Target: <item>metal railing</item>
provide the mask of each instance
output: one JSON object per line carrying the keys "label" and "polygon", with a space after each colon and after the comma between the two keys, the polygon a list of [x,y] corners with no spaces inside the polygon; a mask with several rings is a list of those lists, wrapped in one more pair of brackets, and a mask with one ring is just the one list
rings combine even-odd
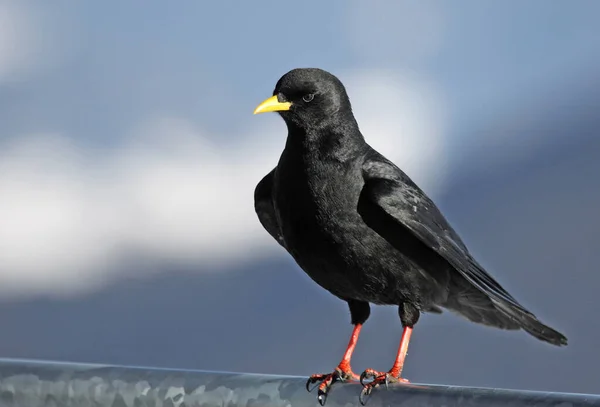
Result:
{"label": "metal railing", "polygon": [[[10,359],[0,359],[0,406],[34,407],[41,406],[65,407],[69,406],[120,407],[164,406],[181,407],[201,406],[236,407],[273,407],[319,406],[315,394],[306,392],[306,378],[297,377],[135,367],[97,365]],[[376,388],[367,402],[368,406],[442,407],[497,406],[534,407],[550,406],[563,407],[600,406],[600,395],[522,391],[418,384],[402,384]],[[358,396],[362,387],[357,383],[334,384],[327,400],[326,407],[360,406]]]}

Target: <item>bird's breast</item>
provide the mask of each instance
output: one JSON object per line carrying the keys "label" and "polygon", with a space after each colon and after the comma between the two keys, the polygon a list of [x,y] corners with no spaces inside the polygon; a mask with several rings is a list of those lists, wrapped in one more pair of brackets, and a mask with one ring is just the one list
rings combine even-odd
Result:
{"label": "bird's breast", "polygon": [[283,157],[278,167],[274,188],[274,204],[283,236],[289,248],[301,256],[305,253],[317,254],[323,250],[334,250],[344,237],[357,225],[359,216],[356,209],[361,188],[363,184],[360,169],[357,164],[352,163],[326,162],[314,160],[308,163],[302,160],[287,159]]}

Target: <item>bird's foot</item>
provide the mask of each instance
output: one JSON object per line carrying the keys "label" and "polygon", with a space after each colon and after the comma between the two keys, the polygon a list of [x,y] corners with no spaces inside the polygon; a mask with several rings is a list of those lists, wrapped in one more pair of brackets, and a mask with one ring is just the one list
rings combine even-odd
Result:
{"label": "bird's foot", "polygon": [[[324,406],[330,389],[335,382],[344,382],[348,380],[359,380],[359,376],[352,372],[349,366],[347,368],[338,366],[332,373],[326,374],[314,374],[309,377],[306,384],[306,389],[310,392],[316,387],[318,387],[318,391],[317,398],[321,406]],[[319,385],[311,388],[310,385],[320,382]]]}
{"label": "bird's foot", "polygon": [[[366,369],[360,376],[360,382],[363,388],[360,394],[359,399],[362,405],[365,405],[366,401],[374,389],[379,386],[383,384],[387,388],[389,383],[409,383],[408,379],[401,378],[398,374],[394,374],[392,371],[388,372],[382,372],[376,371],[372,369]],[[364,384],[364,379],[370,379],[374,379],[370,382]]]}

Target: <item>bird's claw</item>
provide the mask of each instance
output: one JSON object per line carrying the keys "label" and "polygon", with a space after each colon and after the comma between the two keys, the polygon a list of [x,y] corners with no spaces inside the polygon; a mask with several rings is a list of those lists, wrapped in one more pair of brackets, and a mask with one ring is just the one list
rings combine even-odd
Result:
{"label": "bird's claw", "polygon": [[359,397],[359,400],[362,406],[366,405],[366,401],[365,397],[368,397],[371,393],[374,387],[366,386],[361,390]]}
{"label": "bird's claw", "polygon": [[319,389],[317,397],[317,399],[320,405],[323,406],[325,405],[327,398],[329,387],[328,387],[324,390],[323,391],[320,387]]}
{"label": "bird's claw", "polygon": [[[368,396],[372,393],[373,389],[383,384],[388,389],[389,383],[408,383],[409,381],[403,378],[397,377],[388,372],[379,372],[372,369],[366,369],[360,376],[360,382],[363,388],[359,396],[359,400],[363,406],[365,404]],[[364,383],[364,379],[374,379],[368,383]]]}
{"label": "bird's claw", "polygon": [[[317,399],[322,407],[324,406],[331,386],[336,382],[344,382],[350,379],[357,377],[353,372],[344,371],[338,367],[331,374],[314,374],[309,377],[306,383],[306,388],[309,393],[316,387],[318,387]],[[320,382],[320,385],[310,388],[311,384],[317,383]]]}
{"label": "bird's claw", "polygon": [[360,378],[360,383],[363,387],[366,386],[364,382],[365,379],[371,379],[371,378],[375,379],[386,374],[386,373],[379,372],[372,369],[367,369],[361,373]]}
{"label": "bird's claw", "polygon": [[313,391],[315,387],[310,388],[311,384],[312,384],[326,381],[329,375],[331,374],[312,374],[308,379],[306,383],[306,388],[308,392],[312,392]]}

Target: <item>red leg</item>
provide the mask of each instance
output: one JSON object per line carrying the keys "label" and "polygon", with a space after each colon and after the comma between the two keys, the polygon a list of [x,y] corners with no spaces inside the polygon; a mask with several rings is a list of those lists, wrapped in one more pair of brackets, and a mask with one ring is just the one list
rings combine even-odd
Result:
{"label": "red leg", "polygon": [[356,324],[351,335],[347,348],[345,352],[341,361],[338,366],[338,369],[349,374],[351,379],[358,380],[359,376],[353,373],[351,367],[351,359],[357,343],[360,333],[363,324]]}
{"label": "red leg", "polygon": [[[399,382],[408,383],[408,380],[400,377],[402,372],[412,332],[412,327],[404,327],[401,339],[395,361],[391,369],[387,372],[379,372],[372,369],[368,369],[363,372],[360,377],[360,382],[364,386],[360,396],[360,401],[364,406],[364,396],[368,396],[374,388],[382,384],[395,383]],[[367,378],[373,378],[373,381],[367,384],[362,383]]]}
{"label": "red leg", "polygon": [[359,376],[354,373],[351,368],[351,359],[359,337],[362,326],[362,324],[355,324],[355,325],[345,352],[342,359],[334,371],[334,372],[327,374],[313,374],[308,380],[306,384],[307,390],[311,392],[310,384],[321,382],[321,383],[318,387],[318,400],[321,405],[324,405],[326,400],[328,390],[336,381],[359,380]]}

